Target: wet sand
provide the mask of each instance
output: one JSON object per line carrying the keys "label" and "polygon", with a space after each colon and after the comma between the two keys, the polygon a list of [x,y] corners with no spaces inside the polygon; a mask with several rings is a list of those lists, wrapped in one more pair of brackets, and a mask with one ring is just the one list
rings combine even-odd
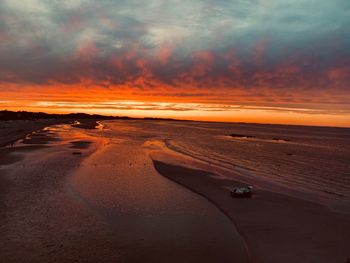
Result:
{"label": "wet sand", "polygon": [[[85,204],[70,191],[66,180],[70,173],[79,168],[81,161],[95,150],[99,142],[94,140],[95,146],[88,149],[80,149],[82,156],[72,156],[74,149],[70,148],[71,140],[75,142],[81,140],[80,133],[72,131],[68,133],[63,132],[61,137],[61,128],[51,128],[48,136],[53,140],[48,140],[45,146],[42,141],[28,146],[20,141],[11,148],[4,148],[22,157],[14,162],[0,166],[0,186],[1,190],[0,201],[0,262],[119,262],[120,255],[116,242],[116,238],[111,232],[109,228],[97,213],[93,213]],[[38,136],[27,136],[28,141],[32,139],[37,142]],[[70,129],[69,125],[64,129]],[[45,130],[42,134],[48,134]],[[22,152],[25,147],[26,152]]]}
{"label": "wet sand", "polygon": [[167,148],[164,139],[170,135],[165,134],[158,138],[133,126],[140,121],[119,121],[113,128],[109,126],[110,122],[104,122],[106,130],[80,129],[66,125],[54,126],[47,130],[33,134],[13,147],[0,148],[4,153],[0,165],[0,262],[52,262],[270,262],[345,262],[349,256],[350,215],[330,211],[325,206],[257,187],[253,199],[234,199],[229,194],[228,188],[245,184],[237,180],[224,179],[213,172],[210,165],[204,165],[190,157]]}
{"label": "wet sand", "polygon": [[[106,140],[86,131],[62,125],[53,127],[44,133],[52,139],[48,140],[41,133],[31,136],[23,143],[15,144],[11,151],[20,153],[21,147],[37,146],[23,155],[21,159],[0,167],[0,186],[6,189],[0,197],[1,208],[0,229],[0,250],[1,262],[43,262],[220,262],[224,261],[247,262],[247,255],[244,241],[228,218],[213,205],[198,195],[162,177],[156,172],[147,151],[141,150],[143,141]],[[47,141],[45,145],[37,139],[40,138]],[[82,155],[72,155],[78,149]]]}
{"label": "wet sand", "polygon": [[71,125],[76,128],[87,129],[95,129],[99,124],[96,120],[92,119],[84,119],[83,121],[74,123],[74,124]]}
{"label": "wet sand", "polygon": [[132,260],[139,262],[220,262],[225,261],[246,262],[246,251],[243,241],[229,220],[214,206],[201,197],[159,176],[147,154],[142,148],[142,141],[119,141],[105,146],[92,156],[83,162],[80,169],[76,171],[69,181],[73,191],[93,209],[103,216],[118,237],[118,243],[124,253],[123,259],[127,261]]}

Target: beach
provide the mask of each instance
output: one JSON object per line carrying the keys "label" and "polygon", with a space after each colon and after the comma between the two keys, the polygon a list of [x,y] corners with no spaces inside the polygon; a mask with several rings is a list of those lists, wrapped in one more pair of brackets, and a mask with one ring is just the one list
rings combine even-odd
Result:
{"label": "beach", "polygon": [[[346,262],[349,255],[350,218],[347,174],[349,170],[347,166],[338,165],[337,177],[329,190],[322,181],[328,182],[326,173],[319,179],[306,172],[315,161],[311,159],[305,164],[299,154],[311,151],[315,144],[319,146],[319,160],[327,159],[332,152],[335,157],[334,163],[330,160],[327,166],[332,166],[342,158],[349,158],[344,153],[328,146],[322,136],[329,136],[332,145],[347,143],[347,130],[306,130],[315,135],[310,142],[304,140],[294,127],[282,132],[285,127],[272,127],[147,120],[132,120],[102,121],[97,129],[93,129],[97,124],[91,120],[76,127],[66,124],[40,122],[26,130],[22,124],[3,125],[2,132],[8,134],[2,141],[0,164],[0,226],[0,255],[3,262],[49,262],[271,262]],[[271,170],[267,159],[262,160],[244,155],[251,147],[258,149],[267,148],[257,153],[261,156],[273,156],[280,165],[265,176],[261,171]],[[235,199],[230,196],[230,188],[247,185],[254,185],[254,196],[249,199]],[[285,171],[292,161],[293,165],[289,176],[277,175],[277,171]],[[255,137],[237,138],[229,135],[234,132]],[[313,143],[319,136],[325,145]],[[233,152],[238,152],[243,158],[236,160]],[[256,159],[255,166],[248,159]],[[24,129],[12,134],[11,130]],[[275,153],[282,157],[277,159]]]}

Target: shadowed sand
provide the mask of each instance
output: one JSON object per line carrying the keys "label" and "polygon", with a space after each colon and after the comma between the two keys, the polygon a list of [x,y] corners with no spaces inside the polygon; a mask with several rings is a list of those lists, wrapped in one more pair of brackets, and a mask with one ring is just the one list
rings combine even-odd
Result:
{"label": "shadowed sand", "polygon": [[27,135],[34,131],[43,129],[44,128],[50,125],[56,124],[61,122],[58,120],[40,120],[36,121],[28,120],[17,120],[13,121],[0,121],[0,147],[2,147],[8,145],[17,141],[23,138]]}
{"label": "shadowed sand", "polygon": [[41,149],[45,147],[44,145],[31,145],[27,146],[23,146],[12,148],[0,148],[0,166],[3,165],[7,165],[18,162],[18,161],[22,160],[24,156],[23,153],[30,151]]}
{"label": "shadowed sand", "polygon": [[[48,120],[33,121],[17,120],[15,121],[1,121],[0,124],[0,212],[2,212],[6,209],[5,198],[13,183],[12,181],[5,177],[6,169],[2,169],[2,166],[9,166],[12,164],[19,162],[24,159],[25,153],[45,148],[45,144],[52,140],[56,140],[53,137],[49,138],[43,130],[40,137],[39,134],[33,134],[34,131],[38,131],[49,125],[56,123],[58,121]],[[22,143],[19,147],[18,145],[14,146],[18,140],[22,139]]]}
{"label": "shadowed sand", "polygon": [[165,163],[154,159],[154,165],[157,171],[164,176],[204,196],[216,205],[231,218],[247,241],[253,262],[311,262],[325,263],[334,262],[346,262],[350,249],[349,241],[350,231],[350,221],[349,216],[329,211],[323,206],[303,200],[282,195],[258,189],[253,199],[234,199],[229,194],[228,187],[245,185],[239,182],[215,178],[214,174],[208,172]]}
{"label": "shadowed sand", "polygon": [[[30,151],[39,149],[45,147],[49,142],[53,142],[58,140],[58,138],[51,135],[45,130],[43,130],[45,127],[61,122],[57,120],[49,120],[31,121],[18,120],[14,121],[0,121],[0,165],[8,165],[22,160],[24,156],[23,153]],[[18,142],[22,143],[18,146]]]}
{"label": "shadowed sand", "polygon": [[[92,213],[90,209],[74,196],[67,187],[66,179],[69,174],[78,168],[82,159],[79,155],[72,157],[71,140],[77,141],[81,139],[80,134],[72,129],[69,133],[64,130],[70,127],[62,125],[50,127],[50,132],[41,131],[37,134],[46,134],[52,139],[47,140],[46,136],[29,135],[25,139],[32,142],[30,146],[20,142],[15,143],[13,147],[0,148],[4,155],[3,164],[0,168],[0,262],[119,262],[120,255],[115,237],[98,214]],[[83,156],[87,156],[93,152],[96,147],[89,149],[81,149]],[[15,160],[10,155],[19,156]],[[87,142],[86,135],[83,142]]]}

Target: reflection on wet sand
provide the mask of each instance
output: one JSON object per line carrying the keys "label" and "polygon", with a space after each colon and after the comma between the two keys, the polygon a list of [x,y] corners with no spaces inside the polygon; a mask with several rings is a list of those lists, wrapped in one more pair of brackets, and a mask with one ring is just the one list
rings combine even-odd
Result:
{"label": "reflection on wet sand", "polygon": [[[12,185],[3,200],[5,204],[2,209],[0,251],[4,262],[19,261],[24,258],[29,262],[47,261],[60,262],[64,260],[86,262],[86,260],[112,262],[184,262],[214,262],[232,259],[238,262],[246,262],[246,251],[244,243],[232,224],[219,210],[202,198],[158,175],[154,169],[146,151],[142,150],[143,141],[118,139],[109,139],[101,135],[99,130],[78,130],[67,125],[59,125],[46,130],[44,137],[38,133],[25,139],[33,140],[31,146],[38,146],[37,150],[26,153],[25,158],[16,163],[2,167],[1,171],[10,180]],[[85,160],[71,156],[78,148]],[[13,148],[23,147],[22,141]]]}

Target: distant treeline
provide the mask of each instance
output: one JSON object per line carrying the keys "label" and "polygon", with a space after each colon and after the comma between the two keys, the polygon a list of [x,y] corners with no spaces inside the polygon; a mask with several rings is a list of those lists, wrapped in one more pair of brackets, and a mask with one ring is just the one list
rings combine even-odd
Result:
{"label": "distant treeline", "polygon": [[50,114],[42,112],[34,112],[20,111],[16,112],[12,111],[4,110],[0,112],[0,120],[25,120],[46,119],[99,119],[131,119],[128,117],[110,116],[106,116],[95,114],[92,115],[83,113],[58,114]]}
{"label": "distant treeline", "polygon": [[[107,116],[95,114],[78,113],[60,114],[50,114],[42,112],[34,112],[20,111],[16,112],[12,111],[4,110],[0,112],[0,121],[17,120],[25,120],[48,119],[66,119],[73,120],[92,119],[97,120],[130,119],[137,119],[125,116]],[[175,121],[174,119],[156,118],[140,118],[146,120],[170,120]]]}

